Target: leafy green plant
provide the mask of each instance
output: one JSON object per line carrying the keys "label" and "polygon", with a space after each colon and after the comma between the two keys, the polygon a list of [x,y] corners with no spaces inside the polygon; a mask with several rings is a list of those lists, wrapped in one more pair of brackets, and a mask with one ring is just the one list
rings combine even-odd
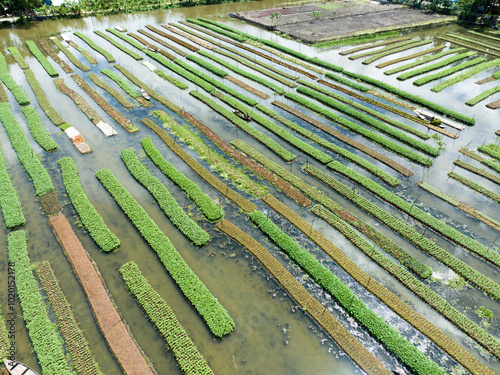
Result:
{"label": "leafy green plant", "polygon": [[205,321],[212,333],[217,337],[222,337],[231,333],[234,329],[234,323],[227,311],[213,295],[191,269],[167,237],[142,207],[119,182],[109,169],[102,169],[97,172],[96,176],[134,225],[158,256],[167,271],[177,284],[184,295],[191,303]]}
{"label": "leafy green plant", "polygon": [[438,365],[428,358],[413,345],[404,338],[395,328],[388,324],[372,310],[359,298],[339,279],[328,269],[290,237],[280,229],[261,211],[256,210],[248,214],[254,224],[272,239],[274,243],[306,272],[343,307],[346,312],[352,316],[369,331],[372,336],[379,341],[398,357],[398,359],[416,373],[424,375],[446,373]]}
{"label": "leafy green plant", "polygon": [[36,195],[40,196],[54,189],[51,179],[46,170],[41,163],[39,157],[35,154],[28,141],[21,127],[10,111],[9,103],[0,103],[0,121],[3,125],[19,160],[30,177],[34,185]]}
{"label": "leafy green plant", "polygon": [[413,84],[419,86],[423,85],[427,83],[441,78],[447,76],[451,75],[459,71],[478,64],[483,62],[487,59],[483,58],[476,58],[476,59],[462,63],[450,68],[437,72],[438,73],[428,75],[414,81]]}
{"label": "leafy green plant", "polygon": [[190,375],[213,375],[213,373],[204,357],[198,351],[196,347],[170,307],[165,301],[151,286],[148,281],[142,274],[137,264],[133,262],[128,262],[121,267],[119,271],[127,287],[144,311],[155,327],[167,343],[169,348],[172,352],[183,374]]}
{"label": "leafy green plant", "polygon": [[[307,100],[301,96],[294,93],[286,93],[285,97],[294,101],[309,109],[314,111],[339,124],[343,126],[388,149],[402,156],[417,162],[423,165],[428,166],[432,165],[432,161],[431,158],[427,158],[388,139],[338,115],[326,109]],[[321,94],[313,92],[313,95],[318,96]]]}
{"label": "leafy green plant", "polygon": [[58,73],[55,69],[47,59],[41,52],[36,45],[34,41],[30,40],[26,40],[26,44],[31,52],[40,63],[42,66],[51,77],[57,77]]}
{"label": "leafy green plant", "polygon": [[36,96],[38,103],[45,113],[53,123],[57,126],[63,125],[64,121],[60,114],[56,111],[50,103],[44,91],[35,76],[34,72],[30,68],[23,71],[25,75],[27,80]]}
{"label": "leafy green plant", "polygon": [[11,180],[3,154],[0,149],[0,206],[2,211],[2,215],[7,229],[11,229],[22,226],[26,224],[26,220],[24,216],[20,200]]}
{"label": "leafy green plant", "polygon": [[107,252],[114,250],[120,246],[120,241],[109,229],[102,218],[88,198],[80,182],[78,175],[78,170],[72,158],[70,157],[63,157],[57,161],[62,173],[63,182],[69,197],[82,223],[101,250]]}
{"label": "leafy green plant", "polygon": [[[448,176],[456,180],[466,186],[493,200],[498,203],[500,203],[500,194],[499,194],[484,187],[479,184],[464,177],[454,172],[448,172]],[[496,263],[500,265],[500,261]]]}
{"label": "leafy green plant", "polygon": [[9,261],[13,264],[16,280],[16,286],[22,311],[22,315],[28,329],[29,336],[31,341],[43,374],[52,375],[70,375],[73,373],[69,368],[55,327],[50,319],[42,297],[38,288],[38,284],[32,273],[30,260],[28,254],[26,232],[23,230],[13,232],[9,233],[7,237]]}
{"label": "leafy green plant", "polygon": [[100,31],[94,29],[94,33],[101,37],[123,52],[127,54],[136,60],[141,60],[144,58],[143,57],[134,52],[127,48],[122,45],[115,40],[104,33]]}
{"label": "leafy green plant", "polygon": [[293,161],[297,156],[287,150],[276,142],[258,130],[254,128],[246,122],[227,109],[197,91],[191,91],[190,94],[206,104],[211,108],[225,117],[238,127],[254,138],[258,140],[286,161]]}
{"label": "leafy green plant", "polygon": [[156,74],[160,77],[169,82],[173,84],[180,89],[184,90],[188,88],[188,85],[181,81],[169,75],[163,71],[159,69],[155,69],[154,72]]}
{"label": "leafy green plant", "polygon": [[202,189],[191,180],[175,168],[171,163],[167,162],[149,138],[142,138],[141,143],[145,152],[162,173],[180,188],[190,200],[192,200],[209,221],[218,221],[224,214],[222,210],[208,195],[204,193]]}
{"label": "leafy green plant", "polygon": [[477,150],[490,156],[494,158],[495,159],[500,160],[500,146],[498,146],[494,144],[486,144],[488,145],[483,145],[478,147]]}
{"label": "leafy green plant", "polygon": [[346,78],[332,73],[328,72],[325,74],[325,78],[326,77],[340,83],[355,89],[359,91],[366,92],[370,90],[370,88],[366,86],[351,80],[347,79]]}
{"label": "leafy green plant", "polygon": [[176,227],[193,243],[197,246],[204,246],[210,239],[209,234],[201,228],[187,215],[167,189],[157,178],[153,176],[139,160],[132,149],[125,149],[120,152],[121,157],[127,168],[134,178],[151,193],[167,216]]}
{"label": "leafy green plant", "polygon": [[18,50],[16,47],[7,47],[8,51],[10,52],[14,59],[21,68],[22,70],[30,68],[28,64],[22,55]]}
{"label": "leafy green plant", "polygon": [[435,70],[453,63],[454,62],[476,55],[476,52],[471,51],[464,53],[453,56],[433,64],[427,65],[423,67],[409,71],[397,76],[397,79],[402,81],[412,77],[426,73],[430,71]]}
{"label": "leafy green plant", "polygon": [[57,143],[50,137],[42,123],[40,118],[34,107],[30,106],[26,106],[21,109],[25,116],[31,133],[35,141],[46,151],[54,151],[58,149]]}
{"label": "leafy green plant", "polygon": [[390,49],[390,50],[379,52],[373,55],[367,59],[362,62],[362,64],[367,65],[381,58],[392,54],[401,52],[410,49],[431,43],[433,41],[429,40],[423,40],[419,41],[415,41],[399,47]]}
{"label": "leafy green plant", "polygon": [[146,47],[137,42],[133,39],[123,34],[112,28],[107,28],[106,31],[121,39],[136,48],[143,52],[147,51]]}
{"label": "leafy green plant", "polygon": [[[447,116],[455,119],[464,123],[468,125],[475,125],[475,119],[443,107],[435,103],[404,91],[396,88],[386,83],[370,77],[361,74],[345,71],[344,70],[344,74],[367,83],[371,84],[403,98],[414,102],[425,107]],[[478,67],[483,65],[481,63]]]}
{"label": "leafy green plant", "polygon": [[500,84],[496,86],[491,88],[483,92],[472,98],[466,102],[464,103],[470,106],[473,106],[492,95],[500,91]]}
{"label": "leafy green plant", "polygon": [[74,36],[75,35],[81,39],[86,43],[93,49],[104,56],[110,64],[116,62],[116,60],[111,53],[99,46],[93,41],[90,38],[78,31],[74,32]]}
{"label": "leafy green plant", "polygon": [[402,71],[407,70],[412,68],[438,59],[444,56],[452,54],[464,52],[466,48],[460,47],[461,48],[456,48],[445,50],[447,51],[440,52],[436,54],[428,56],[424,56],[424,57],[413,62],[397,67],[387,70],[383,73],[386,75],[391,75]]}
{"label": "leafy green plant", "polygon": [[227,72],[209,63],[202,59],[197,56],[189,54],[185,56],[187,60],[193,61],[194,62],[204,68],[208,70],[218,76],[223,77],[227,76],[228,74]]}
{"label": "leafy green plant", "polygon": [[10,76],[5,58],[1,52],[0,55],[0,79],[11,92],[14,96],[17,102],[21,105],[29,104],[30,101],[26,93],[21,86],[17,85],[13,78]]}
{"label": "leafy green plant", "polygon": [[439,92],[446,88],[451,86],[457,83],[465,80],[482,71],[492,67],[500,65],[500,59],[493,59],[495,60],[490,60],[482,63],[473,67],[465,72],[451,78],[446,81],[442,82],[431,88],[431,91],[435,92]]}

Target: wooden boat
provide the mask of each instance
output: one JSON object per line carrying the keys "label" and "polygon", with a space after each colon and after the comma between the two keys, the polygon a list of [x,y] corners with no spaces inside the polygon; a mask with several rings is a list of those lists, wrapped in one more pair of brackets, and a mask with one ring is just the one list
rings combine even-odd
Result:
{"label": "wooden boat", "polygon": [[119,31],[120,32],[127,32],[127,29],[124,28],[120,26],[115,26],[115,30]]}
{"label": "wooden boat", "polygon": [[150,45],[145,46],[147,47],[147,49],[156,53],[158,52],[158,49],[156,48],[154,48]]}
{"label": "wooden boat", "polygon": [[429,122],[430,124],[433,120],[437,119],[440,120],[441,124],[437,126],[443,128],[447,126],[454,128],[458,130],[463,130],[465,127],[454,122],[448,119],[440,117],[438,117],[431,113],[420,109],[415,109],[414,111],[417,116],[418,117],[425,121]]}
{"label": "wooden boat", "polygon": [[5,365],[8,371],[11,375],[39,375],[38,373],[33,370],[29,367],[15,360],[3,359]]}
{"label": "wooden boat", "polygon": [[251,119],[250,115],[246,114],[245,114],[239,110],[235,109],[232,109],[232,111],[235,115],[248,122],[252,120]]}
{"label": "wooden boat", "polygon": [[150,97],[148,93],[143,89],[141,88],[140,90],[141,94],[146,100],[150,101]]}

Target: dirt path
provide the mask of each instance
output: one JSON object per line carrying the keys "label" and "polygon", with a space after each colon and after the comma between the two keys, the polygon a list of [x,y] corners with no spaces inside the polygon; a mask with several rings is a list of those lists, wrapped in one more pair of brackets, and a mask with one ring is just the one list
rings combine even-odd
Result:
{"label": "dirt path", "polygon": [[90,303],[98,324],[108,344],[124,372],[129,375],[140,375],[157,374],[153,367],[134,339],[122,317],[110,296],[98,270],[89,257],[64,215],[60,214],[51,217],[49,221],[54,231],[77,275]]}

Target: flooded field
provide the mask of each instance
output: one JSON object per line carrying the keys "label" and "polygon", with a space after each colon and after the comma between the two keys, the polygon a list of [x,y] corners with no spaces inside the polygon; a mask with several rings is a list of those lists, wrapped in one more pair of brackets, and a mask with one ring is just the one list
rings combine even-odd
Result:
{"label": "flooded field", "polygon": [[[346,374],[364,373],[289,295],[250,253],[207,221],[190,199],[157,169],[141,147],[141,139],[148,137],[166,159],[195,183],[223,209],[226,218],[261,243],[342,325],[391,371],[404,366],[333,298],[259,230],[239,207],[213,188],[182,161],[140,120],[148,118],[161,127],[161,121],[151,112],[162,109],[181,124],[195,130],[185,119],[153,98],[149,108],[128,97],[135,107],[126,109],[108,93],[94,85],[88,76],[91,72],[127,96],[102,70],[107,68],[119,74],[105,58],[72,33],[80,32],[114,55],[116,62],[177,106],[199,119],[225,141],[242,140],[268,159],[291,172],[390,239],[417,260],[432,268],[432,276],[420,281],[498,341],[500,337],[499,301],[462,279],[448,267],[415,246],[338,193],[301,170],[307,164],[316,167],[402,221],[475,270],[498,283],[498,267],[472,254],[318,161],[253,121],[252,126],[298,157],[290,164],[189,93],[193,89],[230,108],[186,79],[162,66],[156,59],[107,33],[148,62],[189,86],[187,90],[179,89],[93,32],[121,26],[163,49],[159,43],[136,32],[148,25],[167,32],[161,25],[201,16],[359,74],[367,75],[474,119],[476,124],[460,130],[446,127],[456,138],[440,135],[408,119],[361,100],[355,101],[432,136],[421,142],[440,149],[440,156],[428,158],[434,162],[429,168],[393,152],[305,108],[285,95],[297,90],[231,60],[233,64],[275,84],[286,94],[281,96],[275,90],[232,72],[232,76],[269,96],[261,98],[170,50],[164,49],[199,70],[337,146],[342,146],[402,182],[393,188],[368,171],[299,135],[293,134],[390,191],[488,248],[487,255],[498,254],[500,243],[498,231],[415,185],[422,180],[495,220],[500,221],[499,203],[447,176],[451,170],[498,194],[499,184],[453,165],[458,158],[498,177],[497,172],[459,152],[461,146],[473,151],[483,145],[498,143],[499,114],[484,105],[500,98],[498,93],[471,108],[464,103],[500,81],[479,85],[473,83],[500,71],[496,65],[436,94],[429,88],[449,77],[418,87],[382,72],[408,62],[379,69],[374,65],[444,44],[444,51],[457,46],[441,39],[448,33],[464,35],[468,30],[455,24],[402,33],[400,37],[419,38],[431,43],[386,56],[370,66],[341,54],[354,46],[318,50],[225,16],[230,13],[281,7],[281,1],[266,1],[203,6],[83,19],[42,22],[0,31],[0,50],[6,58],[9,74],[23,88],[59,149],[48,154],[33,140],[20,105],[6,88],[11,110],[52,179],[57,197],[77,236],[97,266],[112,297],[134,337],[159,374],[181,374],[175,358],[126,287],[118,270],[128,261],[136,262],[144,275],[172,309],[215,374]],[[31,263],[49,260],[95,357],[104,374],[121,374],[121,369],[97,325],[86,296],[45,215],[28,176],[18,160],[4,127],[0,127],[1,147],[25,214]],[[154,252],[94,174],[108,167],[163,231],[193,271],[227,310],[235,323],[235,331],[222,340],[216,339],[164,268]],[[352,259],[359,267],[496,373],[500,373],[499,360],[400,283],[331,226],[247,169],[243,172],[288,206]],[[362,301],[448,373],[467,373],[457,362],[365,289],[310,239],[261,200],[238,189],[234,182],[225,178],[224,183],[250,201],[349,287]],[[49,40],[54,52],[140,131],[129,134],[90,98],[61,67],[49,59],[67,86],[76,92],[119,134],[107,138],[69,97],[58,91],[51,78],[27,48],[26,40]],[[151,194],[131,176],[119,155],[124,148],[132,148],[151,173],[159,179],[194,220],[211,235],[210,243],[196,248],[167,218]],[[57,160],[68,155],[74,159],[84,190],[110,230],[122,241],[119,249],[109,253],[102,252],[84,228],[66,192]],[[6,48],[15,46],[25,59],[58,114],[81,133],[93,151],[82,156],[67,136],[46,117],[22,71]],[[402,176],[389,167],[271,103],[277,100],[392,159],[414,173],[410,178]],[[22,316],[20,305],[16,302],[15,358],[40,371]],[[65,34],[98,61],[92,65],[75,48],[65,45],[89,71],[79,70],[48,38]],[[3,254],[0,263],[0,293],[3,316],[10,318],[7,301],[7,229],[2,225]],[[255,59],[312,84],[315,80],[254,55]],[[229,165],[240,166],[201,134],[209,153],[222,154]],[[209,164],[171,132],[174,141],[209,170]],[[412,111],[379,98],[370,91],[363,95],[413,115]],[[206,34],[206,38],[249,54],[246,50]],[[340,116],[377,133],[382,133],[330,108]],[[493,313],[494,319],[483,318],[478,311],[482,306]],[[202,57],[166,38],[162,39],[186,53]],[[475,56],[490,61],[496,57],[477,51]],[[372,248],[380,247],[362,233]],[[222,69],[228,69],[210,60],[205,60]],[[393,143],[411,148],[400,140]],[[379,251],[397,263],[396,258]],[[187,43],[195,43],[176,34]]]}

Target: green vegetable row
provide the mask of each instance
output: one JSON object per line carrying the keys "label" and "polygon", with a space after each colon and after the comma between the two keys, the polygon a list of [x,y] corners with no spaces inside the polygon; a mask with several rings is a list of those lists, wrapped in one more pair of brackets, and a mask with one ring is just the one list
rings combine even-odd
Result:
{"label": "green vegetable row", "polygon": [[134,225],[158,256],[169,274],[177,284],[185,296],[191,303],[205,321],[213,334],[217,337],[222,337],[231,333],[234,329],[234,322],[227,311],[211,293],[191,269],[175,248],[169,239],[160,229],[143,208],[118,181],[109,169],[102,169],[97,172],[96,176]]}
{"label": "green vegetable row", "polygon": [[107,28],[106,31],[112,34],[128,43],[141,51],[145,52],[147,49],[146,47],[137,42],[133,39],[123,34],[112,28]]}
{"label": "green vegetable row", "polygon": [[50,103],[45,93],[40,84],[36,78],[34,73],[31,69],[27,69],[23,71],[25,75],[27,80],[31,87],[37,99],[38,103],[45,113],[54,124],[54,125],[58,126],[63,125],[64,121],[60,114],[54,109]]}
{"label": "green vegetable row", "polygon": [[[489,295],[495,300],[500,301],[500,286],[495,282],[483,274],[474,269],[464,262],[458,259],[418,232],[414,228],[403,221],[396,218],[389,213],[353,191],[330,176],[311,166],[306,166],[304,170],[330,187],[347,198],[363,210],[406,239],[411,243],[453,270],[458,274]],[[491,253],[484,256],[492,257]]]}
{"label": "green vegetable row", "polygon": [[363,238],[347,225],[339,218],[321,206],[317,205],[311,209],[311,212],[320,217],[339,231],[350,241],[379,265],[392,275],[416,295],[468,335],[479,343],[491,353],[497,357],[500,356],[500,342],[463,314],[458,311],[443,298],[415,277],[403,267],[384,256]]}
{"label": "green vegetable row", "polygon": [[415,373],[424,375],[439,374],[447,374],[437,364],[427,357],[405,338],[393,327],[387,323],[371,309],[328,269],[290,237],[280,229],[262,212],[255,210],[249,214],[252,222],[271,238],[276,245],[297,263],[301,267],[324,289],[333,296],[346,312],[352,316],[369,331],[372,336],[379,341],[403,363]]}
{"label": "green vegetable row", "polygon": [[15,272],[17,293],[19,298],[23,316],[33,348],[37,355],[37,358],[44,375],[69,375],[73,374],[68,365],[55,327],[50,319],[42,297],[38,288],[38,284],[32,273],[30,260],[28,254],[26,231],[20,230],[11,233],[7,236],[9,261],[15,265],[13,267]]}
{"label": "green vegetable row", "polygon": [[4,55],[0,52],[0,79],[11,92],[14,96],[16,100],[20,105],[29,104],[30,101],[26,93],[21,86],[18,85],[10,75],[9,72]]}
{"label": "green vegetable row", "polygon": [[478,147],[477,150],[490,156],[494,158],[495,159],[500,160],[500,146],[498,146],[494,144],[489,144],[487,145],[483,145]]}
{"label": "green vegetable row", "polygon": [[404,51],[410,49],[414,48],[431,43],[431,40],[423,40],[419,41],[413,42],[384,52],[379,52],[367,59],[362,62],[362,64],[366,65],[370,64],[370,63],[388,55]]}
{"label": "green vegetable row", "polygon": [[260,104],[255,107],[263,112],[274,119],[275,119],[294,131],[329,150],[334,152],[355,163],[381,179],[391,186],[396,186],[400,184],[399,180],[376,166],[355,154],[345,149],[334,144],[300,126],[294,122],[283,117],[263,105]]}
{"label": "green vegetable row", "polygon": [[329,96],[350,106],[360,110],[369,114],[381,120],[407,132],[418,136],[423,139],[429,139],[430,135],[404,123],[394,119],[370,108],[364,105],[358,103],[354,101],[336,93],[328,90],[323,87],[309,82],[304,80],[298,80],[298,83],[302,84],[311,88],[325,95]]}
{"label": "green vegetable row", "polygon": [[28,141],[28,140],[21,127],[10,111],[9,103],[0,103],[0,122],[2,122],[12,145],[17,155],[19,160],[30,177],[34,185],[36,195],[40,196],[54,189],[52,182],[48,173],[41,163],[39,156],[35,154]]}
{"label": "green vegetable row", "polygon": [[[361,74],[345,71],[344,70],[344,74],[367,83],[371,84],[403,98],[412,101],[425,107],[433,110],[437,112],[460,121],[468,125],[475,125],[475,119],[446,108],[428,100],[422,98],[418,96],[404,91],[396,88],[388,84],[370,77]],[[478,67],[483,65],[481,63]]]}
{"label": "green vegetable row", "polygon": [[35,271],[59,325],[61,334],[64,340],[74,366],[78,374],[98,375],[104,375],[100,368],[91,351],[88,343],[77,323],[70,305],[62,291],[55,275],[52,269],[50,262],[44,261],[35,265]]}
{"label": "green vegetable row", "polygon": [[153,176],[139,160],[132,149],[125,149],[120,152],[121,157],[132,176],[151,193],[167,216],[176,227],[192,242],[197,246],[202,246],[210,240],[209,234],[197,225],[184,211],[165,186],[161,183],[159,179]]}
{"label": "green vegetable row", "polygon": [[171,163],[167,162],[149,138],[143,138],[141,141],[144,150],[148,156],[163,174],[179,187],[186,195],[189,199],[193,201],[207,219],[211,221],[218,221],[224,214],[221,208],[206,194],[205,194],[201,188],[174,167]]}
{"label": "green vegetable row", "polygon": [[168,347],[172,352],[183,374],[190,375],[214,375],[205,359],[199,352],[196,347],[170,307],[160,295],[151,286],[148,281],[142,274],[137,264],[133,262],[128,262],[121,267],[119,271],[127,287],[144,311],[155,327],[167,343]]}
{"label": "green vegetable row", "polygon": [[[435,70],[448,65],[455,62],[477,54],[471,51],[465,53],[459,54],[433,64],[427,65],[423,67],[413,70],[407,72],[397,76],[397,79],[402,81],[413,77],[430,71]],[[437,54],[440,55],[442,54]]]}
{"label": "green vegetable row", "polygon": [[99,78],[96,73],[89,73],[88,76],[92,81],[94,84],[103,89],[116,99],[121,105],[128,109],[134,108],[134,104],[129,101],[119,92],[115,89]]}
{"label": "green vegetable row", "polygon": [[201,22],[195,19],[189,18],[187,18],[186,21],[201,26],[205,28],[216,32],[222,35],[228,36],[232,39],[242,42],[246,41],[247,38],[233,33],[222,30],[218,27],[215,27],[211,25],[204,22]]}
{"label": "green vegetable row", "polygon": [[93,41],[91,39],[80,32],[77,31],[73,33],[75,35],[81,39],[86,43],[93,49],[104,56],[110,64],[116,62],[116,60],[112,55],[111,53],[99,46]]}
{"label": "green vegetable row", "polygon": [[[402,156],[426,166],[431,166],[433,163],[431,158],[427,158],[380,135],[340,116],[326,109],[307,100],[303,97],[294,93],[286,93],[285,97],[294,101],[311,110],[316,112],[333,121],[357,133],[389,150],[394,152]],[[319,97],[320,94],[312,91],[312,94]],[[322,95],[328,102],[330,100]]]}
{"label": "green vegetable row", "polygon": [[500,92],[500,85],[497,85],[483,92],[472,98],[466,102],[464,103],[470,106],[473,106],[492,95],[498,92]]}
{"label": "green vegetable row", "polygon": [[481,176],[499,185],[500,185],[500,176],[495,175],[488,172],[481,168],[476,167],[461,160],[456,160],[455,159],[454,164],[469,171]]}
{"label": "green vegetable row", "polygon": [[[464,185],[485,196],[493,200],[498,203],[500,203],[500,194],[499,194],[488,189],[475,182],[468,179],[454,172],[448,172],[448,176],[456,180]],[[493,263],[500,267],[500,259]],[[498,253],[494,252],[495,255],[498,255]],[[486,251],[489,251],[488,247]]]}
{"label": "green vegetable row", "polygon": [[413,84],[419,86],[423,85],[427,83],[441,78],[447,76],[451,75],[461,70],[465,69],[483,62],[487,59],[483,58],[476,58],[476,59],[468,61],[447,69],[438,72],[433,74],[428,75],[414,81]]}
{"label": "green vegetable row", "polygon": [[57,143],[50,137],[45,128],[39,116],[34,107],[30,106],[26,106],[21,108],[21,110],[24,114],[26,118],[30,131],[35,141],[46,151],[54,151],[58,149]]}
{"label": "green vegetable row", "polygon": [[435,92],[439,92],[446,88],[451,86],[457,83],[465,80],[482,71],[492,67],[500,65],[500,59],[494,59],[480,64],[468,70],[467,71],[449,79],[431,88],[431,91]]}
{"label": "green vegetable row", "polygon": [[106,68],[101,71],[103,74],[107,76],[119,85],[130,97],[134,99],[139,97],[142,95],[141,94],[132,88],[127,82],[127,81],[122,78],[112,71]]}
{"label": "green vegetable row", "polygon": [[366,92],[370,90],[370,88],[355,81],[350,80],[346,78],[333,73],[327,72],[325,75],[325,77],[345,85],[355,89],[359,91]]}
{"label": "green vegetable row", "polygon": [[31,52],[40,63],[42,66],[51,77],[57,77],[58,73],[55,69],[47,59],[41,52],[36,45],[34,41],[30,40],[26,40],[26,44]]}
{"label": "green vegetable row", "polygon": [[75,66],[85,72],[90,70],[90,68],[78,60],[71,51],[62,44],[60,40],[55,37],[51,39],[56,45],[68,58]]}
{"label": "green vegetable row", "polygon": [[380,246],[382,249],[396,258],[403,263],[422,278],[428,278],[432,273],[432,269],[414,258],[403,249],[386,237],[381,235],[379,231],[370,226],[365,222],[357,217],[346,211],[339,205],[316,188],[305,182],[294,174],[263,156],[262,154],[240,140],[233,140],[231,144],[260,163],[268,169],[290,183],[312,199],[323,205],[340,216],[365,235]]}
{"label": "green vegetable row", "polygon": [[136,60],[141,60],[144,58],[143,57],[125,47],[121,44],[101,31],[95,30],[94,33],[101,37],[116,47]]}
{"label": "green vegetable row", "polygon": [[23,70],[29,68],[29,65],[21,54],[16,47],[8,47],[7,49],[11,54],[16,62]]}
{"label": "green vegetable row", "polygon": [[220,64],[230,70],[242,76],[258,83],[271,89],[275,92],[281,95],[285,93],[285,90],[281,87],[267,80],[249,72],[246,70],[238,67],[228,62],[224,59],[222,59],[212,54],[202,50],[199,50],[198,53],[203,56],[208,58]]}
{"label": "green vegetable row", "polygon": [[78,170],[75,163],[71,157],[63,157],[58,160],[58,164],[61,170],[64,185],[68,195],[84,226],[101,250],[107,252],[114,250],[120,246],[120,241],[111,231],[107,226],[102,218],[88,198],[80,182],[78,175]]}
{"label": "green vegetable row", "polygon": [[186,54],[186,59],[194,62],[204,68],[208,70],[218,76],[223,77],[227,76],[229,73],[217,67],[194,55],[188,54],[187,56]]}
{"label": "green vegetable row", "polygon": [[159,69],[155,69],[154,72],[156,74],[168,82],[173,84],[180,89],[184,90],[188,88],[188,85],[181,81],[169,75],[163,71]]}
{"label": "green vegetable row", "polygon": [[[258,123],[265,128],[295,147],[324,164],[330,162],[333,158],[317,148],[303,141],[272,121],[254,112],[251,113],[250,109],[231,98],[223,95],[223,96],[218,97],[232,107],[241,111],[242,113],[251,114],[252,120]],[[275,112],[269,109],[269,113],[277,115]]]}
{"label": "green vegetable row", "polygon": [[418,41],[414,39],[408,40],[405,39],[388,45],[387,46],[377,50],[373,50],[361,53],[356,55],[352,55],[348,57],[351,60],[359,59],[360,58],[381,53],[395,49],[403,46],[410,45]]}
{"label": "green vegetable row", "polygon": [[447,50],[433,55],[427,56],[413,62],[391,69],[385,71],[384,74],[387,75],[391,75],[397,73],[401,71],[407,70],[425,63],[436,60],[442,57],[451,54],[464,52],[465,48],[461,47]]}
{"label": "green vegetable row", "polygon": [[17,193],[10,178],[4,157],[0,149],[0,205],[5,225],[9,230],[26,224],[26,220],[23,213],[21,203]]}
{"label": "green vegetable row", "polygon": [[262,143],[286,161],[293,161],[297,156],[295,155],[267,136],[254,128],[246,122],[227,109],[197,91],[191,91],[190,94],[206,104],[211,108],[225,117],[239,128]]}

